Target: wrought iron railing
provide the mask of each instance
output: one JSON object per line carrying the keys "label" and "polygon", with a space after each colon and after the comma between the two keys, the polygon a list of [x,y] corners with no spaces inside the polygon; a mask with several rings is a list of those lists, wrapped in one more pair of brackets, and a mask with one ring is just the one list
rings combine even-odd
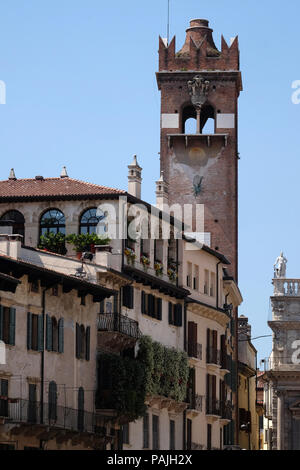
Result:
{"label": "wrought iron railing", "polygon": [[202,360],[202,344],[196,343],[189,343],[188,346],[188,356],[194,358],[201,360]]}
{"label": "wrought iron railing", "polygon": [[206,414],[208,415],[212,415],[221,416],[220,403],[220,401],[210,397],[207,397],[206,402]]}
{"label": "wrought iron railing", "polygon": [[201,412],[203,409],[203,405],[205,397],[201,395],[195,394],[194,394],[192,390],[189,390],[188,393],[188,400],[187,400],[189,404],[188,407],[188,409],[195,410]]}
{"label": "wrought iron railing", "polygon": [[[88,412],[84,410],[79,410],[57,405],[54,403],[44,403],[42,407],[41,402],[33,402],[28,400],[18,399],[8,399],[6,406],[0,409],[0,417],[5,418],[5,422],[43,425],[54,428],[80,432],[92,433],[96,432],[97,426],[97,415],[92,412]],[[2,417],[1,412],[5,411]]]}
{"label": "wrought iron railing", "polygon": [[222,419],[232,420],[232,413],[233,407],[231,402],[229,401],[221,401],[220,404],[220,415]]}
{"label": "wrought iron railing", "polygon": [[207,364],[210,364],[221,365],[221,357],[220,350],[218,350],[212,347],[208,347],[206,352],[207,354],[206,353],[207,361],[206,359]]}
{"label": "wrought iron railing", "polygon": [[141,333],[139,327],[138,322],[118,313],[102,313],[104,314],[99,314],[98,319],[98,331],[111,331],[118,332],[136,339],[140,339]]}

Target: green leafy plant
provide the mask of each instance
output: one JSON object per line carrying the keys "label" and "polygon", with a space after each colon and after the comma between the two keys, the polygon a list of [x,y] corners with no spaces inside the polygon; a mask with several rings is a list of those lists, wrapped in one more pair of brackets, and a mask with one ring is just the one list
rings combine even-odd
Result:
{"label": "green leafy plant", "polygon": [[132,249],[128,247],[126,249],[125,247],[124,253],[127,258],[128,263],[133,265],[136,259],[136,255],[133,249]]}
{"label": "green leafy plant", "polygon": [[55,253],[64,255],[67,251],[65,245],[66,238],[64,234],[60,233],[55,233],[49,232],[49,233],[45,235],[41,235],[40,238],[38,248],[49,251]]}
{"label": "green leafy plant", "polygon": [[150,260],[149,257],[143,254],[140,259],[141,259],[141,263],[142,263],[145,270],[147,270],[150,264]]}
{"label": "green leafy plant", "polygon": [[108,237],[100,237],[96,234],[94,233],[90,233],[92,234],[71,234],[66,237],[66,241],[74,246],[76,252],[92,251],[93,246],[96,245],[105,245],[109,244],[110,240]]}
{"label": "green leafy plant", "polygon": [[162,276],[163,272],[163,266],[161,262],[157,261],[156,261],[154,265],[154,268],[157,276]]}

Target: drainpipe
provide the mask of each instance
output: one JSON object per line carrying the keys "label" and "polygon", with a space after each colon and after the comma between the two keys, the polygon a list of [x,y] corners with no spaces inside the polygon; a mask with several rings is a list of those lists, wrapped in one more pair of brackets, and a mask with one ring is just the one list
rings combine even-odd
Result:
{"label": "drainpipe", "polygon": [[45,361],[45,342],[46,316],[45,309],[46,291],[52,287],[54,286],[50,286],[43,289],[42,294],[42,306],[43,328],[43,341],[41,355],[41,379],[40,400],[40,407],[41,412],[40,419],[40,424],[44,424],[44,391]]}

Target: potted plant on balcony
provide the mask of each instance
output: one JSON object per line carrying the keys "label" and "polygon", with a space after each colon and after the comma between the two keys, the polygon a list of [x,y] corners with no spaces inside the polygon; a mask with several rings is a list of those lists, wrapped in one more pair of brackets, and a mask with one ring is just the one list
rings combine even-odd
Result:
{"label": "potted plant on balcony", "polygon": [[141,262],[145,271],[147,271],[148,268],[150,264],[150,260],[148,256],[145,254],[144,253],[141,257]]}
{"label": "potted plant on balcony", "polygon": [[169,280],[174,283],[175,281],[176,283],[177,276],[178,278],[176,266],[171,265],[170,267],[169,265],[167,272]]}
{"label": "potted plant on balcony", "polygon": [[82,253],[86,251],[95,252],[95,245],[107,245],[111,239],[107,238],[99,237],[97,234],[93,233],[91,234],[71,234],[66,237],[66,241],[74,246],[78,258],[81,259]]}
{"label": "potted plant on balcony", "polygon": [[132,249],[128,247],[126,249],[125,247],[124,253],[127,259],[128,264],[134,265],[135,259],[136,259],[136,255],[133,249]]}
{"label": "potted plant on balcony", "polygon": [[155,272],[157,276],[162,276],[163,272],[163,265],[160,261],[156,261],[154,265]]}
{"label": "potted plant on balcony", "polygon": [[65,255],[67,251],[65,245],[66,238],[64,234],[60,233],[54,233],[50,232],[50,233],[43,235],[40,236],[40,238],[38,248],[55,253]]}

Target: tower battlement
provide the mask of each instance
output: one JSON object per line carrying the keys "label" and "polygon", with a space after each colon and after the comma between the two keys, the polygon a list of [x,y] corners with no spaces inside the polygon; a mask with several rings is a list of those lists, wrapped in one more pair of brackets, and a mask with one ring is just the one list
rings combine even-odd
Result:
{"label": "tower battlement", "polygon": [[213,39],[213,31],[209,26],[209,21],[202,19],[195,19],[190,21],[190,26],[186,31],[186,40],[181,50],[176,53],[176,39],[175,35],[168,45],[165,39],[159,38],[159,71],[186,71],[191,70],[196,71],[205,70],[216,70],[220,71],[239,70],[239,54],[238,37],[235,38],[229,46],[223,36],[221,38],[221,51],[218,50]]}

